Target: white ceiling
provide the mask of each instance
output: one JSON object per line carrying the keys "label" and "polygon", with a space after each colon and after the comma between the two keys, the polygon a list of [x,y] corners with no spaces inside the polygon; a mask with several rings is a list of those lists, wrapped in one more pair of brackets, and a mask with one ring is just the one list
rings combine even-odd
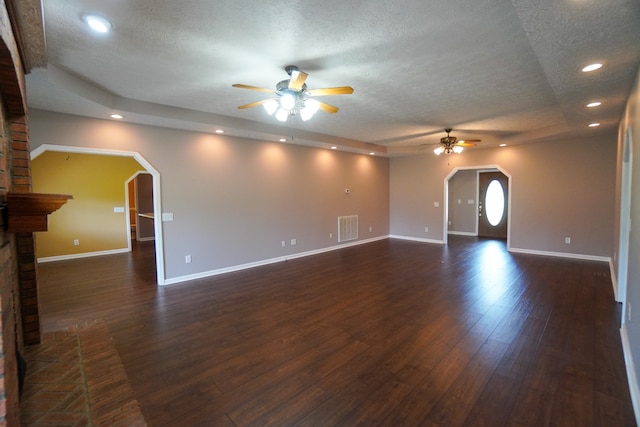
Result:
{"label": "white ceiling", "polygon": [[[597,135],[614,136],[640,62],[640,3],[636,0],[279,0],[191,0],[187,2],[171,0],[47,0],[42,2],[48,67],[33,69],[26,79],[29,107],[100,118],[119,111],[130,122],[211,132],[220,127],[231,135],[276,141],[281,137],[294,138],[294,143],[320,146],[339,145],[342,149],[391,155],[422,152],[444,135],[443,128],[452,127],[457,138],[480,138],[482,147]],[[318,113],[307,123],[296,117],[283,125],[259,107],[239,111],[238,106],[270,96],[260,92],[232,88],[233,82],[270,88],[287,77],[283,67],[292,63],[310,75],[306,82],[310,89],[348,85],[356,89],[352,95],[327,96],[320,99],[340,108],[337,114]],[[99,12],[114,24],[108,35],[91,34],[80,18],[84,12]],[[593,61],[605,64],[601,70],[587,74],[579,70]],[[588,109],[584,106],[595,99],[604,102],[601,107]],[[588,128],[590,122],[601,122],[599,128]]]}

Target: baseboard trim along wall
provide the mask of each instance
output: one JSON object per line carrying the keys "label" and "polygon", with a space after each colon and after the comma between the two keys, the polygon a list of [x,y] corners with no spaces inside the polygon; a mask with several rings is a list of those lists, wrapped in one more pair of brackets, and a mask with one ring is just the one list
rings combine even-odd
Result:
{"label": "baseboard trim along wall", "polygon": [[453,235],[468,236],[477,237],[478,235],[478,234],[473,232],[469,232],[459,231],[449,230],[448,233],[449,235]]}
{"label": "baseboard trim along wall", "polygon": [[375,238],[360,240],[315,250],[279,257],[224,268],[188,275],[171,278],[166,279],[162,286],[170,285],[213,276],[247,269],[285,261],[314,255],[341,249],[348,247],[370,243],[376,241],[388,239],[390,236],[381,236]]}
{"label": "baseboard trim along wall", "polygon": [[389,238],[419,242],[426,243],[440,244],[444,244],[444,240],[440,240],[421,238],[411,237],[407,236],[395,235],[390,235]]}
{"label": "baseboard trim along wall", "polygon": [[631,398],[634,412],[636,420],[640,420],[640,388],[634,364],[632,357],[631,346],[628,335],[626,326],[623,326],[620,330],[622,344],[626,370]]}
{"label": "baseboard trim along wall", "polygon": [[537,250],[533,250],[518,248],[510,248],[509,252],[526,254],[535,255],[565,258],[591,261],[610,262],[612,258],[608,257],[605,257],[589,255],[559,252],[541,251]]}
{"label": "baseboard trim along wall", "polygon": [[40,263],[69,260],[83,258],[99,256],[116,254],[125,253],[131,251],[127,248],[121,248],[123,249],[118,249],[102,251],[91,252],[75,254],[56,256],[49,257],[37,258],[37,262]]}

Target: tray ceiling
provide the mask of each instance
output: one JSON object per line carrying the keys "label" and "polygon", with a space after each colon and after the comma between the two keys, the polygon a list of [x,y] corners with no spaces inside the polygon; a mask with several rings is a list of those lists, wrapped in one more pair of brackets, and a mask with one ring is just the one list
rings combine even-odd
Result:
{"label": "tray ceiling", "polygon": [[[27,77],[28,105],[33,108],[107,119],[110,113],[119,112],[130,122],[210,132],[220,128],[230,135],[277,141],[281,136],[300,144],[319,146],[337,145],[351,151],[371,151],[390,156],[420,153],[444,135],[443,128],[451,127],[458,138],[481,138],[480,147],[574,138],[615,137],[618,123],[640,62],[640,3],[635,0],[486,0],[326,1],[320,2],[231,0],[178,2],[150,0],[127,1],[47,0],[43,5],[47,66],[33,69]],[[297,118],[282,125],[260,108],[237,110],[237,106],[264,98],[262,93],[231,88],[234,82],[270,88],[287,77],[283,67],[292,63],[309,74],[306,84],[311,88],[350,85],[355,94],[325,97],[321,99],[340,108],[337,114],[318,113],[306,123]],[[89,33],[80,17],[85,12],[98,12],[112,21],[113,28],[106,36]],[[603,62],[603,69],[586,75],[579,70],[591,62]],[[601,107],[588,109],[584,106],[593,99],[603,102]],[[602,124],[597,129],[587,127],[594,120]]]}

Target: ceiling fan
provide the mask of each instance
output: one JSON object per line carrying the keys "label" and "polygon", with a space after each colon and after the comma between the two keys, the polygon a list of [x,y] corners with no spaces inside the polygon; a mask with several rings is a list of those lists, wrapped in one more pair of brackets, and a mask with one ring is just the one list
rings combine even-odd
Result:
{"label": "ceiling fan", "polygon": [[309,74],[299,70],[297,66],[290,65],[285,67],[285,70],[290,77],[277,83],[275,90],[242,84],[233,84],[232,87],[259,91],[273,94],[277,97],[262,100],[239,106],[238,109],[245,109],[260,105],[262,105],[270,116],[275,113],[276,119],[283,122],[299,113],[303,121],[308,120],[320,109],[328,113],[334,113],[338,111],[337,107],[316,100],[311,97],[321,96],[347,94],[353,93],[353,88],[346,86],[317,89],[308,89],[305,82]]}
{"label": "ceiling fan", "polygon": [[447,136],[440,139],[440,144],[434,151],[435,155],[439,155],[443,153],[448,154],[454,153],[458,154],[462,152],[465,147],[472,147],[476,145],[475,143],[482,141],[478,139],[472,140],[459,140],[454,136],[450,136],[451,128],[446,128],[448,129],[444,129],[447,134]]}

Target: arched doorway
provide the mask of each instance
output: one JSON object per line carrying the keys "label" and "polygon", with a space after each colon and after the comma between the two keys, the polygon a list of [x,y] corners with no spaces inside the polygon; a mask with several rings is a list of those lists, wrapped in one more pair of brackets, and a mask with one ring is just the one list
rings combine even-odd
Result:
{"label": "arched doorway", "polygon": [[[443,242],[447,244],[450,231],[450,219],[452,211],[451,203],[466,205],[471,213],[466,215],[473,215],[473,227],[465,231],[458,233],[454,232],[451,234],[479,235],[479,214],[481,193],[480,195],[479,176],[482,173],[497,173],[506,176],[506,185],[503,185],[504,195],[504,217],[500,223],[505,225],[506,230],[507,250],[510,249],[511,206],[511,194],[512,190],[511,181],[511,175],[498,165],[486,165],[482,166],[458,167],[451,171],[444,181],[445,202],[443,232]],[[473,198],[469,198],[453,199],[450,193],[450,182],[458,172],[464,172],[476,176],[473,186],[474,194]],[[483,195],[483,210],[485,210],[484,203],[485,195]]]}
{"label": "arched doorway", "polygon": [[[77,147],[43,144],[32,151],[31,158],[34,159],[46,151],[52,151],[68,153],[95,154],[93,155],[115,156],[130,157],[136,160],[143,168],[148,173],[152,176],[152,184],[154,196],[153,201],[153,213],[155,218],[161,218],[161,198],[160,173],[145,159],[138,152],[119,151]],[[162,226],[161,220],[154,221],[155,245],[156,277],[158,286],[165,284],[165,273]]]}

